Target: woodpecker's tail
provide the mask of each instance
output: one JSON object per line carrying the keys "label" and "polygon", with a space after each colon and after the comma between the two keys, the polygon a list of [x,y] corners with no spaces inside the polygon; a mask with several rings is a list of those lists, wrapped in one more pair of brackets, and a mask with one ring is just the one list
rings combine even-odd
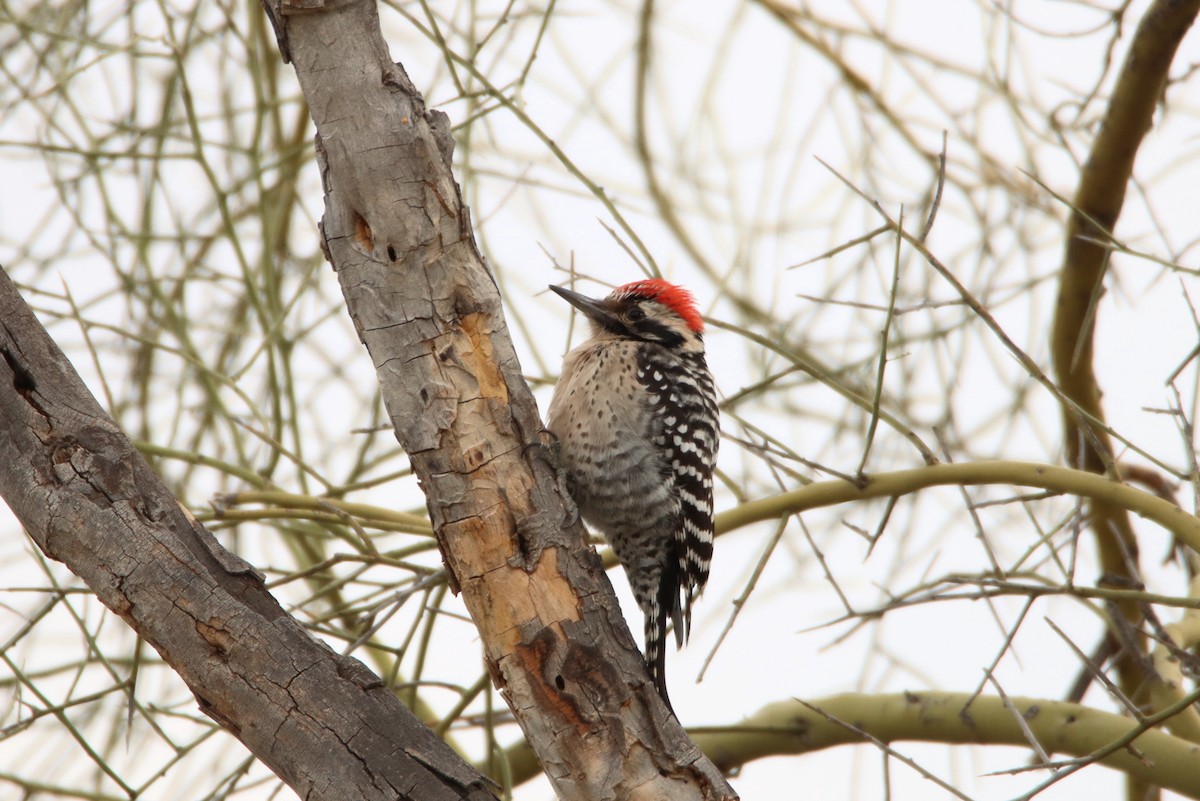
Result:
{"label": "woodpecker's tail", "polygon": [[669,709],[674,712],[667,690],[665,670],[668,617],[673,618],[678,638],[680,627],[680,593],[678,585],[678,578],[671,565],[663,572],[658,589],[645,615],[645,653],[649,673],[658,692]]}

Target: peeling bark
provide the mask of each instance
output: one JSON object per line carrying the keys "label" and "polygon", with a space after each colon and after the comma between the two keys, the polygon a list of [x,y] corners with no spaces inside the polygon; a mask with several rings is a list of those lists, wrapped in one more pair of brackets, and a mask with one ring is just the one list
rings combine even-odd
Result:
{"label": "peeling bark", "polygon": [[563,527],[566,512],[553,472],[533,451],[544,429],[507,332],[497,287],[474,242],[469,214],[451,172],[452,139],[446,115],[428,109],[401,66],[390,60],[374,2],[327,2],[318,10],[265,0],[284,57],[292,62],[317,127],[317,150],[326,202],[321,228],[327,255],[337,273],[351,318],[374,363],[390,419],[422,485],[447,570],[479,629],[489,669],[562,799],[736,799],[719,772],[689,740],[652,687],[596,553],[585,545],[582,526]]}

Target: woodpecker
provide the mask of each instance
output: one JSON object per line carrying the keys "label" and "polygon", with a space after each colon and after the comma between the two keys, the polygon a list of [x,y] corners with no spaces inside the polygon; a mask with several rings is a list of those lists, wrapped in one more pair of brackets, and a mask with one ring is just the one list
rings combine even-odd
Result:
{"label": "woodpecker", "polygon": [[670,708],[665,678],[665,646],[668,615],[673,622],[677,647],[681,647],[690,633],[692,600],[705,588],[713,549],[713,473],[718,448],[719,428],[714,382],[705,361],[702,320],[690,291],[660,279],[647,279],[623,285],[601,300],[555,286],[549,288],[586,316],[591,336],[567,354],[549,409],[548,428],[557,438],[559,457],[569,491],[584,521],[605,536],[626,572],[634,596],[645,618],[645,661],[657,691]]}

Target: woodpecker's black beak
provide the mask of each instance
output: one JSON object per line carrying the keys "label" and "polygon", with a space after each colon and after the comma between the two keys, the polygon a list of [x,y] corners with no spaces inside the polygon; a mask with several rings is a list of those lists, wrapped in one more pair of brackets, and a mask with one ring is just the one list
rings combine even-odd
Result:
{"label": "woodpecker's black beak", "polygon": [[620,325],[614,313],[603,301],[596,300],[576,292],[560,287],[551,285],[549,288],[581,312],[590,320],[603,327],[609,328]]}

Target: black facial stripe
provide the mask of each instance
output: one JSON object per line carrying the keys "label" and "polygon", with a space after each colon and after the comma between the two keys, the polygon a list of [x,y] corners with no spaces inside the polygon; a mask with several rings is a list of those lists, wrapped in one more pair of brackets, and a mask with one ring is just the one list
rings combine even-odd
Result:
{"label": "black facial stripe", "polygon": [[637,338],[661,344],[670,349],[675,349],[683,344],[683,336],[676,332],[668,326],[650,317],[642,320],[630,325],[631,333]]}

